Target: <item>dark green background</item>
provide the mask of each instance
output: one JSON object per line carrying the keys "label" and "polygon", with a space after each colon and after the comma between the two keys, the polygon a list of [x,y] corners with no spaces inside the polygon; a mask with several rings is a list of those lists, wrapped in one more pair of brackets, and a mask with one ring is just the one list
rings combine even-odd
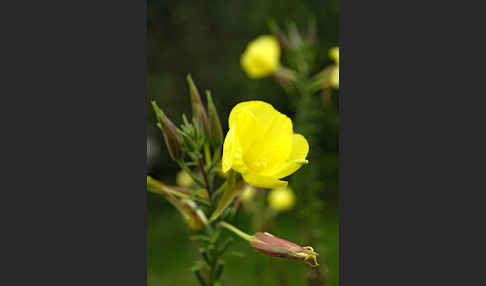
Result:
{"label": "dark green background", "polygon": [[[318,36],[318,56],[316,66],[320,69],[331,63],[327,53],[328,48],[338,45],[338,1],[267,1],[257,0],[235,1],[168,1],[152,0],[148,2],[147,81],[147,95],[150,100],[155,99],[158,104],[178,126],[181,122],[182,113],[190,114],[190,100],[185,78],[188,73],[192,74],[194,80],[200,91],[207,89],[211,91],[226,133],[228,115],[232,107],[238,102],[254,99],[267,101],[280,111],[292,117],[294,110],[291,99],[278,85],[273,77],[257,80],[248,79],[240,67],[239,59],[247,43],[261,34],[268,34],[267,20],[273,18],[283,27],[290,21],[295,21],[301,31],[306,31],[308,18],[313,15],[317,20]],[[186,227],[178,213],[162,197],[148,193],[147,236],[147,265],[148,285],[199,285],[189,269],[196,255],[197,243],[189,240],[190,230]],[[291,261],[265,256],[252,250],[244,240],[236,240],[230,249],[246,253],[246,257],[228,257],[223,275],[224,285],[306,285],[305,274],[309,267],[298,261]],[[321,167],[326,185],[321,194],[324,204],[324,212],[315,214],[320,217],[320,242],[315,246],[323,258],[327,272],[327,277],[331,285],[338,286],[338,227],[337,204],[337,144],[328,144],[337,141],[337,132],[325,132],[322,146],[330,163],[324,162]],[[155,119],[151,107],[147,104],[147,134],[158,144],[160,151],[148,169],[148,174],[169,183],[175,183],[174,176],[180,169],[171,161],[159,130],[155,127]],[[272,232],[277,235],[303,245],[302,221],[296,210],[277,216]],[[250,219],[245,212],[239,212],[236,224],[245,231],[252,232]],[[322,128],[326,128],[328,122],[322,122]],[[297,197],[303,190],[296,190]]]}

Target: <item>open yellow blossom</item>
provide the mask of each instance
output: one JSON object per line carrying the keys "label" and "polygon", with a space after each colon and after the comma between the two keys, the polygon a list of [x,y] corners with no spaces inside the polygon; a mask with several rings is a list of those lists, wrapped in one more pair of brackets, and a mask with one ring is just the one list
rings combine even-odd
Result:
{"label": "open yellow blossom", "polygon": [[240,61],[242,67],[250,78],[260,78],[268,76],[274,73],[279,65],[280,57],[280,47],[276,38],[269,35],[265,35],[259,37],[248,44],[247,48],[242,55]]}
{"label": "open yellow blossom", "polygon": [[185,171],[182,170],[178,172],[176,176],[176,184],[182,187],[190,187],[195,184],[194,183],[194,182],[190,176],[190,175],[185,172]]}
{"label": "open yellow blossom", "polygon": [[224,173],[232,169],[240,173],[247,183],[254,186],[264,188],[277,188],[287,186],[287,182],[280,179],[288,176],[297,171],[303,164],[307,163],[306,157],[310,148],[303,135],[293,133],[292,122],[290,118],[274,109],[272,105],[262,101],[248,101],[237,104],[232,110],[229,117],[229,130],[226,136],[223,147],[222,168]]}
{"label": "open yellow blossom", "polygon": [[268,197],[269,206],[273,209],[280,212],[285,211],[292,209],[295,203],[295,197],[294,193],[291,188],[287,187],[285,188],[280,188],[274,189],[269,192]]}
{"label": "open yellow blossom", "polygon": [[339,66],[339,47],[334,47],[329,50],[329,57],[335,61],[337,65],[338,64]]}

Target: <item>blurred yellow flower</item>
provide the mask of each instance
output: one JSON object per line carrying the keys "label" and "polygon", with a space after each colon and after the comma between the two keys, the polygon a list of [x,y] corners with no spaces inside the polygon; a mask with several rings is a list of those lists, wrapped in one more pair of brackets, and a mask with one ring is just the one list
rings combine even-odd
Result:
{"label": "blurred yellow flower", "polygon": [[242,192],[241,197],[241,201],[246,202],[250,201],[254,196],[256,191],[257,190],[253,187],[249,185],[246,185],[246,186]]}
{"label": "blurred yellow flower", "polygon": [[335,61],[337,65],[338,64],[339,66],[339,47],[334,47],[329,50],[329,57]]}
{"label": "blurred yellow flower", "polygon": [[195,184],[194,183],[194,182],[190,176],[190,175],[185,172],[185,171],[182,170],[178,172],[176,176],[176,184],[182,187],[189,187]]}
{"label": "blurred yellow flower", "polygon": [[280,57],[280,47],[276,38],[269,35],[263,35],[250,42],[241,57],[240,61],[242,67],[250,78],[260,78],[268,76],[274,73],[279,65]]}
{"label": "blurred yellow flower", "polygon": [[332,67],[330,74],[329,80],[329,84],[333,87],[337,89],[339,89],[339,67],[340,66],[336,65]]}
{"label": "blurred yellow flower", "polygon": [[339,47],[334,47],[329,50],[329,57],[335,61],[336,65],[333,66],[330,71],[329,78],[329,84],[333,87],[337,89],[339,89]]}
{"label": "blurred yellow flower", "polygon": [[304,164],[308,162],[306,158],[309,148],[308,142],[302,135],[293,133],[292,122],[290,118],[274,109],[272,105],[261,101],[248,101],[237,104],[232,110],[229,117],[229,130],[226,136],[223,147],[222,169],[224,173],[232,169],[240,173],[248,184],[263,188],[277,188],[287,186],[287,182],[280,179],[288,176],[295,172]]}
{"label": "blurred yellow flower", "polygon": [[294,193],[291,188],[287,187],[285,188],[280,188],[274,189],[269,192],[268,197],[269,206],[273,209],[280,212],[285,211],[292,209],[295,204],[295,197]]}

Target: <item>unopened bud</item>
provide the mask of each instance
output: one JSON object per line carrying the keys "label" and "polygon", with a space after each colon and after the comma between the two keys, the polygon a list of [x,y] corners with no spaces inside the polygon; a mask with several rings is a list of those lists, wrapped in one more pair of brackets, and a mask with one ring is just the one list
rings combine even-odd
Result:
{"label": "unopened bud", "polygon": [[268,195],[268,202],[270,207],[274,210],[278,212],[283,212],[292,209],[295,204],[295,197],[294,193],[290,187],[287,187],[283,188],[279,188],[271,190]]}
{"label": "unopened bud", "polygon": [[269,233],[265,232],[259,232],[254,235],[254,239],[250,243],[253,248],[258,251],[269,255],[283,258],[292,259],[296,259],[301,260],[308,264],[312,266],[318,266],[317,257],[318,253],[314,252],[313,248],[309,246],[303,247],[291,242],[277,237]]}
{"label": "unopened bud", "polygon": [[317,259],[318,253],[310,246],[303,247],[289,241],[277,237],[267,232],[258,232],[252,236],[247,234],[230,224],[223,221],[219,224],[246,240],[250,242],[252,248],[262,253],[277,257],[300,260],[312,266],[319,266]]}
{"label": "unopened bud", "polygon": [[173,160],[178,160],[183,157],[183,152],[182,147],[179,136],[177,134],[177,130],[175,126],[164,113],[157,105],[155,101],[152,101],[152,105],[157,117],[158,121],[157,125],[161,130],[165,140],[169,153]]}
{"label": "unopened bud", "polygon": [[315,47],[317,42],[317,29],[316,18],[314,17],[310,17],[308,23],[307,41],[310,45]]}
{"label": "unopened bud", "polygon": [[275,21],[273,19],[268,22],[268,27],[271,32],[277,39],[280,45],[283,49],[288,49],[290,45],[290,42],[288,38],[281,30]]}
{"label": "unopened bud", "polygon": [[289,68],[287,68],[283,66],[279,66],[276,71],[275,73],[275,77],[277,81],[282,88],[286,90],[290,88],[294,83],[295,82],[297,77],[297,73],[293,70]]}
{"label": "unopened bud", "polygon": [[200,230],[206,223],[207,225],[207,220],[204,214],[201,210],[197,208],[196,204],[190,200],[179,200],[170,194],[166,198],[180,213],[182,215],[183,219],[190,228],[194,230]]}
{"label": "unopened bud", "polygon": [[196,86],[195,85],[190,74],[186,78],[188,83],[190,92],[192,109],[193,119],[201,124],[202,124],[207,136],[210,137],[211,129],[210,129],[208,117],[205,110],[203,103]]}
{"label": "unopened bud", "polygon": [[178,172],[176,176],[176,184],[182,187],[190,187],[194,185],[195,183],[191,177],[186,171],[182,170]]}
{"label": "unopened bud", "polygon": [[[181,198],[189,198],[193,195],[193,190],[185,187],[180,187],[167,184],[161,181],[155,179],[147,175],[147,189],[152,192],[165,196],[169,193]],[[197,196],[205,200],[209,200],[208,192],[204,189],[200,189],[202,190],[197,191]]]}
{"label": "unopened bud", "polygon": [[211,133],[210,136],[210,142],[214,148],[218,148],[222,145],[223,141],[223,133],[222,128],[218,114],[215,106],[209,91],[206,91],[207,96],[208,106],[209,121]]}
{"label": "unopened bud", "polygon": [[290,43],[291,49],[297,49],[302,46],[303,42],[302,37],[299,32],[297,26],[295,22],[291,22],[288,27],[289,33]]}

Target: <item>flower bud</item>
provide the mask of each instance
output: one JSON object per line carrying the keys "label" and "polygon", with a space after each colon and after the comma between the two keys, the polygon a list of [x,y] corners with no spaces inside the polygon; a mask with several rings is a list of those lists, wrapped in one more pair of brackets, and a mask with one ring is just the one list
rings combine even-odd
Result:
{"label": "flower bud", "polygon": [[219,225],[231,231],[240,237],[250,242],[252,248],[259,252],[273,256],[290,259],[295,259],[303,261],[312,266],[319,266],[317,259],[318,253],[314,251],[312,247],[309,246],[303,247],[289,241],[277,237],[267,232],[258,232],[252,236],[247,234],[230,224],[223,221]]}
{"label": "flower bud", "polygon": [[288,27],[289,33],[290,47],[295,50],[296,49],[300,48],[303,44],[303,40],[301,35],[298,30],[297,26],[295,22],[291,22]]}
{"label": "flower bud", "polygon": [[246,186],[243,190],[240,196],[242,202],[248,202],[252,200],[256,192],[256,189],[253,187],[249,185],[246,185]]}
{"label": "flower bud", "polygon": [[280,188],[274,189],[269,192],[268,197],[269,206],[274,210],[278,212],[288,211],[288,210],[292,209],[295,203],[295,196],[291,188],[287,187],[285,188]]}
{"label": "flower bud", "polygon": [[215,106],[209,91],[206,91],[207,96],[208,106],[209,121],[211,133],[210,136],[210,142],[214,148],[220,148],[223,142],[223,133],[222,128],[218,114]]}
{"label": "flower bud", "polygon": [[207,115],[200,96],[196,86],[195,85],[190,74],[186,78],[188,83],[190,92],[192,109],[193,119],[200,124],[202,124],[207,136],[210,137],[211,130],[209,124],[208,117]]}
{"label": "flower bud", "polygon": [[173,160],[178,160],[183,157],[183,152],[182,147],[179,136],[177,134],[176,128],[174,124],[170,121],[161,109],[160,110],[155,101],[152,101],[152,105],[157,117],[158,121],[157,125],[161,130],[163,134],[169,153]]}
{"label": "flower bud", "polygon": [[250,42],[246,48],[240,59],[240,63],[244,71],[247,73],[248,77],[255,79],[262,78],[273,74],[280,64],[280,46],[278,41],[273,35],[263,35]]}
{"label": "flower bud", "polygon": [[176,184],[182,187],[190,187],[194,185],[194,182],[190,175],[188,174],[183,170],[182,170],[178,172],[176,176]]}
{"label": "flower bud", "polygon": [[[147,189],[153,193],[157,193],[164,196],[168,193],[175,195],[181,198],[190,198],[194,191],[185,187],[181,187],[169,185],[155,179],[147,175]],[[209,199],[208,194],[206,190],[201,190],[196,194],[202,199],[207,200]]]}
{"label": "flower bud", "polygon": [[206,223],[207,225],[207,220],[204,214],[201,210],[197,208],[196,204],[190,200],[179,200],[169,193],[166,197],[169,202],[179,211],[182,217],[185,222],[191,229],[196,230],[200,230]]}
{"label": "flower bud", "polygon": [[282,88],[286,90],[288,89],[293,85],[297,78],[297,73],[293,70],[292,69],[281,66],[279,66],[276,71],[275,73],[275,77],[277,81]]}
{"label": "flower bud", "polygon": [[274,20],[273,19],[269,21],[268,24],[269,29],[278,41],[280,45],[283,49],[288,49],[289,47],[290,46],[288,37],[282,31]]}
{"label": "flower bud", "polygon": [[329,57],[335,61],[337,65],[338,64],[339,66],[339,47],[334,47],[330,49],[329,50]]}
{"label": "flower bud", "polygon": [[[207,223],[207,219],[203,212],[201,211],[193,201],[188,199],[192,191],[187,189],[167,185],[161,182],[156,180],[149,176],[147,176],[147,189],[152,192],[157,193],[165,197],[168,201],[171,204],[179,211],[187,225],[191,228],[195,230],[199,230]],[[180,199],[176,197],[177,195]]]}
{"label": "flower bud", "polygon": [[313,248],[309,246],[303,247],[286,240],[277,237],[269,233],[265,232],[259,232],[254,235],[254,239],[250,241],[251,246],[256,250],[262,253],[278,257],[290,259],[296,259],[301,260],[308,264],[312,266],[318,266],[317,257],[318,253],[314,252]]}

